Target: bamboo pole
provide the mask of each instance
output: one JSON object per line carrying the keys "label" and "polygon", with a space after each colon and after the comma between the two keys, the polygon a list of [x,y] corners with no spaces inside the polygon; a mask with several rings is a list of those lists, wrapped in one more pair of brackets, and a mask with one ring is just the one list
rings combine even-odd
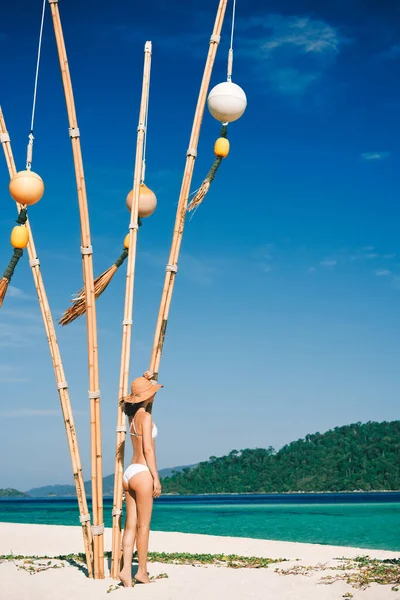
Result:
{"label": "bamboo pole", "polygon": [[193,123],[191,135],[181,187],[169,259],[166,269],[166,273],[154,339],[150,365],[150,371],[154,372],[154,379],[158,380],[158,374],[166,331],[170,306],[174,287],[174,283],[178,267],[178,261],[187,210],[187,206],[200,132],[209,85],[225,14],[227,4],[227,0],[220,0],[205,67]]}
{"label": "bamboo pole", "polygon": [[125,304],[122,337],[120,376],[118,394],[117,424],[113,510],[112,515],[112,549],[111,578],[118,579],[120,567],[121,522],[122,506],[122,481],[124,462],[124,451],[126,432],[126,419],[121,404],[123,397],[128,394],[133,305],[134,297],[134,284],[138,227],[138,212],[143,160],[143,155],[147,110],[149,94],[152,42],[146,42],[144,50],[144,65],[141,100],[138,125],[133,187],[133,197],[129,229],[129,248],[126,281]]}
{"label": "bamboo pole", "polygon": [[104,579],[104,543],[103,498],[102,463],[99,375],[97,331],[92,252],[88,207],[80,141],[80,134],[77,120],[72,86],[57,0],[49,0],[59,57],[69,123],[69,134],[71,139],[77,187],[80,218],[81,236],[81,248],[84,286],[86,302],[89,385],[91,446],[92,480],[92,501],[93,523],[92,529],[94,546],[94,577]]}
{"label": "bamboo pole", "polygon": [[[88,573],[88,577],[93,577],[93,541],[83,476],[80,455],[68,389],[52,316],[40,268],[40,262],[37,256],[33,235],[30,227],[29,220],[25,223],[29,233],[29,240],[27,248],[32,273],[42,315],[55,375],[60,402],[64,420],[67,438],[70,453],[82,528]],[[4,117],[0,106],[0,138],[2,143],[10,178],[10,179],[17,173],[12,151],[11,144]],[[16,203],[18,212],[24,207]]]}

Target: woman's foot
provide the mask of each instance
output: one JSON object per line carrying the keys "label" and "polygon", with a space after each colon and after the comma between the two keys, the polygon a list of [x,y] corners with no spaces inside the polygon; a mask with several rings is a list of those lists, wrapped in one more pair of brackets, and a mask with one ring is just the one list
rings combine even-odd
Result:
{"label": "woman's foot", "polygon": [[122,583],[124,587],[133,587],[131,569],[128,570],[122,569],[119,574],[119,578]]}
{"label": "woman's foot", "polygon": [[135,582],[143,584],[149,584],[150,582],[150,580],[146,571],[141,572],[143,571],[138,570],[134,578]]}

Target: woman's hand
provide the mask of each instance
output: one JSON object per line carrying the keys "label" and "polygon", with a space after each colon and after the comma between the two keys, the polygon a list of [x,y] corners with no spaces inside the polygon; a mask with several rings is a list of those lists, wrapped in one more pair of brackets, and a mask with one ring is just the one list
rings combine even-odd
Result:
{"label": "woman's hand", "polygon": [[161,484],[159,479],[154,479],[153,488],[153,498],[158,498],[161,494]]}

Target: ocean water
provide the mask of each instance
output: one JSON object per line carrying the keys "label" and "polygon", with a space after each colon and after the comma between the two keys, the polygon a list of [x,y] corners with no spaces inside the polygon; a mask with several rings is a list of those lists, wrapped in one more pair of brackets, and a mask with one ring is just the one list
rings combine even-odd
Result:
{"label": "ocean water", "polygon": [[[182,532],[325,544],[400,551],[400,493],[370,493],[366,494],[304,494],[282,495],[227,495],[205,496],[166,496],[155,501],[152,523],[152,530]],[[40,499],[0,499],[0,521],[26,523],[70,525],[79,525],[77,503],[75,499],[44,498]],[[111,526],[112,500],[106,498],[104,504],[105,526]]]}

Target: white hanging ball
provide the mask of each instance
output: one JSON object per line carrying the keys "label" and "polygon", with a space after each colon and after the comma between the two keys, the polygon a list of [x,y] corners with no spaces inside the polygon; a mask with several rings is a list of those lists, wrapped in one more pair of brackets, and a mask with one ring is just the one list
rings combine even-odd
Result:
{"label": "white hanging ball", "polygon": [[240,118],[243,114],[247,105],[247,100],[246,95],[242,88],[235,83],[227,81],[216,85],[210,92],[208,98],[208,107],[210,112],[214,118],[223,123],[226,122],[230,123]]}

